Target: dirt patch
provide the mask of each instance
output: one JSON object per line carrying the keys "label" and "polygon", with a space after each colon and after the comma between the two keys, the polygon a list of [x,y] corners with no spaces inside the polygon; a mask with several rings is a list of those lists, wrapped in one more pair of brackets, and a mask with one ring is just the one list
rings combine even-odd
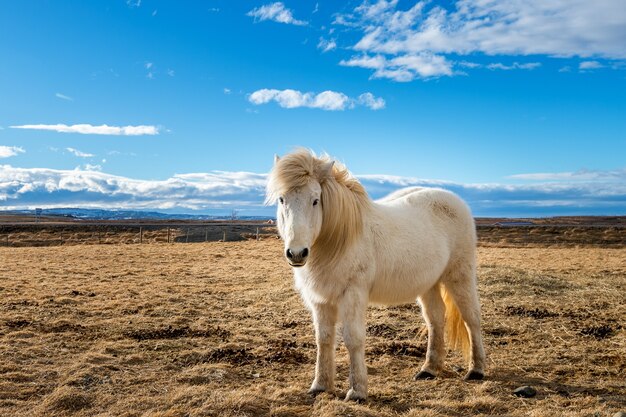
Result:
{"label": "dirt patch", "polygon": [[14,320],[9,320],[5,322],[5,326],[11,328],[21,328],[26,327],[32,325],[32,324],[33,323],[28,320],[22,319],[18,319]]}
{"label": "dirt patch", "polygon": [[367,352],[372,355],[377,356],[385,355],[399,356],[420,357],[424,357],[426,352],[426,347],[421,345],[419,346],[406,342],[397,342],[393,342],[387,343],[377,345]]}
{"label": "dirt patch", "polygon": [[536,319],[541,319],[555,317],[559,315],[549,311],[545,309],[539,308],[529,308],[522,306],[507,306],[505,309],[505,313],[510,316],[514,316],[529,317]]}
{"label": "dirt patch", "polygon": [[160,339],[172,339],[188,337],[211,338],[218,338],[224,340],[228,339],[230,337],[231,333],[227,330],[219,328],[196,329],[192,329],[188,327],[176,327],[168,326],[167,328],[157,329],[150,329],[134,330],[124,333],[124,336],[140,341]]}
{"label": "dirt patch", "polygon": [[376,324],[372,324],[367,326],[367,335],[370,336],[382,337],[389,338],[393,338],[397,335],[398,331],[393,327],[388,324],[384,323],[378,323]]}
{"label": "dirt patch", "polygon": [[584,328],[580,330],[580,334],[586,336],[591,336],[599,340],[601,340],[613,336],[617,330],[621,329],[621,326],[618,326],[615,328],[609,325],[601,325],[597,326],[589,326]]}
{"label": "dirt patch", "polygon": [[270,363],[276,363],[297,365],[310,362],[308,356],[303,352],[301,347],[299,347],[296,340],[278,340],[274,341],[269,341],[268,352],[264,355],[263,360]]}
{"label": "dirt patch", "polygon": [[251,354],[248,348],[218,348],[208,353],[203,361],[203,362],[210,363],[226,362],[235,365],[244,365],[256,360],[255,356]]}

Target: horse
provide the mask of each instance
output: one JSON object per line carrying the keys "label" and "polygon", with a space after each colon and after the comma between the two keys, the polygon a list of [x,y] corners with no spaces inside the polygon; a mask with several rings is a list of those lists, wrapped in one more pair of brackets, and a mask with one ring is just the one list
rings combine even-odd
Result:
{"label": "horse", "polygon": [[480,327],[480,303],[477,290],[476,265],[476,235],[475,224],[469,208],[457,195],[443,189],[413,187],[399,190],[380,200],[372,201],[361,183],[340,163],[325,155],[319,157],[309,150],[299,149],[282,157],[276,156],[266,186],[266,204],[277,204],[277,229],[284,242],[284,255],[294,274],[295,286],[312,315],[317,349],[315,376],[309,391],[313,396],[323,392],[335,393],[335,325],[342,323],[342,336],[350,358],[349,385],[345,400],[361,401],[367,399],[367,370],[365,362],[366,311],[368,303],[391,305],[418,301],[429,332],[426,357],[420,371],[413,378],[417,380],[436,378],[442,368],[445,355],[444,334],[452,348],[461,350],[469,364],[464,380],[479,380],[484,378],[485,356]]}

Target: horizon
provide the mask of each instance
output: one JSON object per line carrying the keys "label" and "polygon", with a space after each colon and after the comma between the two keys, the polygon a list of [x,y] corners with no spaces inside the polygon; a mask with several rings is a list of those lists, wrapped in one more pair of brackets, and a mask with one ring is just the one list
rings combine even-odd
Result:
{"label": "horizon", "polygon": [[274,208],[263,205],[265,180],[275,154],[283,155],[298,146],[328,153],[347,166],[375,200],[404,186],[435,186],[454,191],[467,201],[476,217],[537,217],[626,214],[626,10],[618,0],[567,2],[487,3],[470,0],[424,2],[420,1],[281,2],[257,1],[240,4],[219,0],[181,5],[160,0],[120,0],[112,2],[38,1],[0,3],[0,51],[8,64],[0,68],[0,211],[58,207],[140,210],[199,214],[236,209],[243,215],[273,214]]}
{"label": "horizon", "polygon": [[[107,209],[70,207],[43,208],[11,210],[1,210],[0,215],[42,217],[70,217],[79,219],[112,220],[126,220],[135,219],[140,220],[157,219],[163,216],[169,220],[195,220],[226,220],[231,219],[235,221],[240,220],[277,220],[272,206],[269,213],[241,214],[238,209],[234,209],[229,212],[222,210],[206,211],[205,213],[177,211],[142,209],[111,208]],[[516,220],[535,220],[566,219],[571,218],[575,219],[584,218],[598,219],[607,218],[625,218],[626,215],[569,215],[563,216],[559,215],[531,216],[485,216],[473,215],[473,219]],[[105,214],[124,213],[131,215],[130,217],[114,217],[97,215],[98,211]],[[40,209],[41,213],[37,214]]]}

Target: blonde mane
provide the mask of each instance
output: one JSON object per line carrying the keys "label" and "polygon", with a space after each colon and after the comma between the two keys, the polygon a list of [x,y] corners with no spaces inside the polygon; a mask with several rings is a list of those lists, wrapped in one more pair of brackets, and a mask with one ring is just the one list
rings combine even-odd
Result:
{"label": "blonde mane", "polygon": [[318,181],[321,187],[321,201],[323,212],[323,217],[321,231],[312,248],[312,263],[317,259],[326,263],[333,264],[360,235],[363,228],[363,219],[364,211],[370,208],[371,201],[364,188],[357,179],[353,177],[344,165],[335,161],[329,174],[326,169],[332,161],[327,155],[318,158],[310,150],[300,149],[279,159],[270,173],[267,188],[267,203],[274,204],[282,194],[306,185],[311,181]]}

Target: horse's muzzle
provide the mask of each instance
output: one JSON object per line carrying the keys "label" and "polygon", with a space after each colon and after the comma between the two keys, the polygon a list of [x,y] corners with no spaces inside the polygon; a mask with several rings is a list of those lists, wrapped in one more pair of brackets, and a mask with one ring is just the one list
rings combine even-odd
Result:
{"label": "horse's muzzle", "polygon": [[287,249],[285,255],[287,259],[289,264],[293,267],[301,267],[305,265],[309,254],[308,247],[303,249],[298,251],[298,250]]}

